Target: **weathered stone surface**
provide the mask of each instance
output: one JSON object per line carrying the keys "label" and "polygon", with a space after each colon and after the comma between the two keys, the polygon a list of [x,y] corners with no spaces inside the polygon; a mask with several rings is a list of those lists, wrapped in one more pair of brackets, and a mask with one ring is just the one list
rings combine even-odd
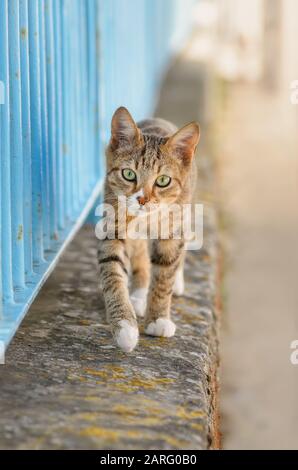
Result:
{"label": "weathered stone surface", "polygon": [[[84,227],[69,247],[35,302],[8,350],[5,366],[1,366],[0,387],[0,448],[37,449],[85,449],[204,449],[217,446],[216,378],[217,352],[216,318],[217,250],[214,209],[210,201],[210,161],[200,158],[201,196],[209,201],[205,207],[204,246],[200,251],[188,251],[186,261],[186,291],[183,297],[175,298],[173,304],[173,316],[177,326],[176,337],[169,339],[159,339],[142,335],[135,351],[127,355],[114,347],[105,318],[103,302],[98,292],[96,257],[96,241],[93,228]],[[187,65],[183,57],[170,73],[167,83],[167,94],[172,89],[171,107],[167,109],[167,100],[162,99],[159,114],[168,118],[170,109],[172,119],[180,123],[193,119],[180,109],[178,99],[175,111],[175,87],[183,81],[190,100],[188,110],[195,114],[189,89],[197,93],[197,86],[202,80],[201,69],[192,65],[192,71],[183,78],[181,71]]]}

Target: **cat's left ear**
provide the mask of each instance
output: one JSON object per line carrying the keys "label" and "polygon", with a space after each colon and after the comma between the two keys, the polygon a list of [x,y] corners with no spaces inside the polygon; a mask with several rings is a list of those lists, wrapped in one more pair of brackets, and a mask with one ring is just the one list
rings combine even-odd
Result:
{"label": "cat's left ear", "polygon": [[199,124],[195,122],[191,122],[180,129],[171,137],[170,137],[165,146],[170,153],[175,153],[182,158],[183,162],[186,164],[190,163],[194,155],[195,151],[200,139],[200,129]]}
{"label": "cat's left ear", "polygon": [[112,118],[111,129],[111,136],[110,145],[113,151],[118,148],[122,145],[132,145],[130,146],[139,145],[142,143],[142,135],[140,130],[137,126],[128,110],[124,107],[119,107],[115,112]]}

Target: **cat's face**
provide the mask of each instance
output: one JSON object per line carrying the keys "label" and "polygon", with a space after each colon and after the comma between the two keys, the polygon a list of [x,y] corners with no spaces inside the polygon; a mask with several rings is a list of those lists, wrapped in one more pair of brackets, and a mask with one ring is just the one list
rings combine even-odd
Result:
{"label": "cat's face", "polygon": [[169,138],[147,135],[143,135],[125,108],[119,108],[115,113],[112,120],[112,131],[111,140],[107,152],[107,180],[110,190],[117,196],[125,196],[128,214],[138,216],[157,209],[161,204],[168,205],[175,203],[179,198],[184,189],[185,182],[191,170],[191,163],[195,149],[199,139],[199,129],[197,124],[192,123],[185,127]]}

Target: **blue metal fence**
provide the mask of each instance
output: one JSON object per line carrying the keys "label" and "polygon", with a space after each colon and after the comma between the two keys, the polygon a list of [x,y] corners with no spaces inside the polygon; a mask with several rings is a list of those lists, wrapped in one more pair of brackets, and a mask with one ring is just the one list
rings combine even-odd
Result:
{"label": "blue metal fence", "polygon": [[0,88],[4,103],[0,102],[0,208],[0,341],[8,344],[38,291],[66,246],[86,218],[100,193],[104,174],[104,149],[108,136],[111,116],[116,107],[123,105],[128,107],[137,120],[152,113],[161,76],[170,57],[184,43],[191,21],[191,10],[194,0],[0,0]]}

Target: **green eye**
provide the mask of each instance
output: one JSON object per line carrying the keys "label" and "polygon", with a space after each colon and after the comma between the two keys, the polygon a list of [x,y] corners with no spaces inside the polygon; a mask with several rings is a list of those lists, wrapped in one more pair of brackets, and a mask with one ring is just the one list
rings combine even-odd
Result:
{"label": "green eye", "polygon": [[123,178],[129,181],[135,181],[136,179],[136,174],[133,170],[129,169],[124,169],[123,168],[122,173]]}
{"label": "green eye", "polygon": [[156,185],[160,187],[165,187],[169,185],[171,181],[171,179],[170,177],[165,175],[160,175],[156,180]]}

